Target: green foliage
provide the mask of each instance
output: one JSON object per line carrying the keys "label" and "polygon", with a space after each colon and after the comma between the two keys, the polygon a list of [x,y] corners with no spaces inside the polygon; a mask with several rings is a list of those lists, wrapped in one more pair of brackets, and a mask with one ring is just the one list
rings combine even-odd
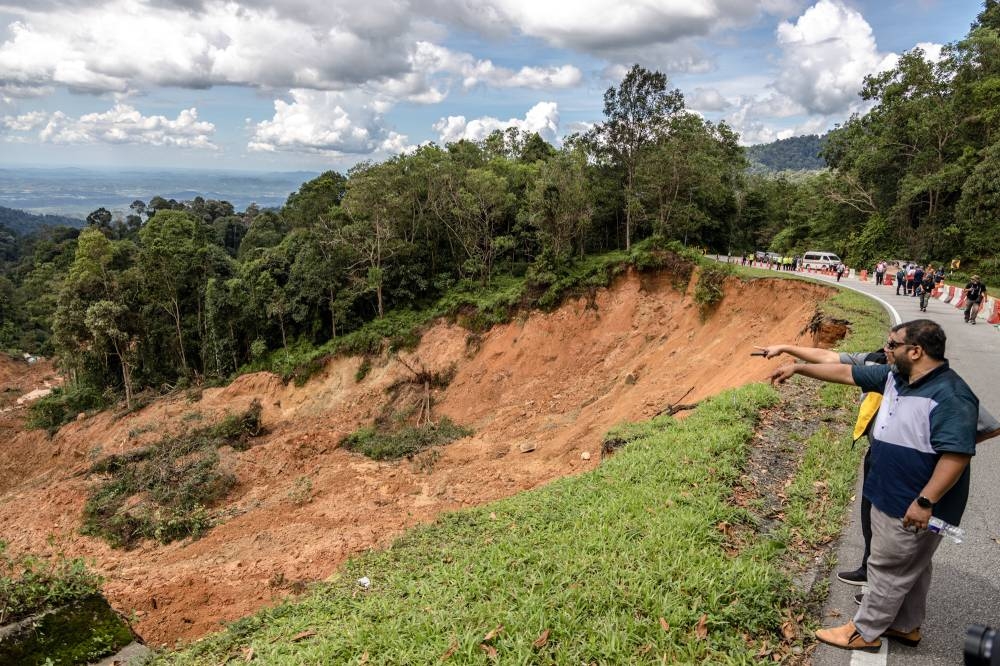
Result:
{"label": "green foliage", "polygon": [[89,386],[72,384],[65,387],[54,388],[50,394],[33,402],[29,408],[29,416],[25,427],[31,429],[45,429],[52,435],[63,425],[75,419],[79,413],[103,409],[108,404],[104,395],[96,389]]}
{"label": "green foliage", "polygon": [[427,423],[417,426],[407,425],[397,429],[388,430],[375,427],[363,428],[344,438],[339,444],[348,450],[360,453],[375,460],[391,460],[412,456],[430,447],[444,445],[452,441],[472,434],[471,430],[457,425],[445,416],[436,423]]}
{"label": "green foliage", "polygon": [[255,400],[244,413],[228,416],[218,423],[177,435],[166,436],[153,445],[122,454],[116,454],[100,459],[91,466],[90,473],[99,477],[91,489],[84,510],[83,533],[102,537],[115,547],[131,548],[144,538],[151,538],[163,543],[190,536],[196,538],[211,528],[213,520],[207,508],[225,496],[237,481],[232,474],[219,469],[218,446],[228,445],[239,450],[249,447],[251,438],[264,433],[260,423],[261,404]]}
{"label": "green foliage", "polygon": [[758,144],[751,146],[747,149],[747,158],[755,165],[773,171],[819,170],[826,167],[826,163],[821,154],[823,147],[823,137],[812,134],[781,139],[765,144]]}
{"label": "green foliage", "polygon": [[84,561],[79,558],[69,559],[61,554],[51,557],[43,557],[27,554],[15,557],[7,553],[7,544],[0,540],[0,626],[39,612],[57,607],[72,601],[85,598],[98,592],[103,581],[101,577],[88,569]]}
{"label": "green foliage", "polygon": [[702,265],[701,271],[699,271],[694,293],[694,300],[698,303],[702,317],[706,316],[711,310],[723,297],[725,280],[734,273],[728,264]]}

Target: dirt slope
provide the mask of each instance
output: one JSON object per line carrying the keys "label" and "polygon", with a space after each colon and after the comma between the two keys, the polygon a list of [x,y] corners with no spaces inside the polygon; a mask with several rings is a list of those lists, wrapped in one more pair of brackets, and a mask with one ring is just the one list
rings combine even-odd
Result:
{"label": "dirt slope", "polygon": [[[773,363],[748,356],[753,344],[813,338],[803,333],[827,287],[773,279],[727,285],[725,298],[704,323],[691,297],[672,290],[669,276],[629,275],[591,299],[578,299],[549,314],[536,314],[479,336],[444,322],[433,327],[406,361],[434,370],[457,369],[450,386],[435,395],[435,412],[476,430],[474,435],[409,461],[378,463],[337,448],[339,439],[371,421],[385,403],[386,387],[409,374],[400,362],[383,358],[361,383],[354,381],[360,358],[337,359],[303,388],[288,387],[267,372],[244,376],[226,388],[205,390],[197,403],[182,395],[165,398],[139,412],[117,420],[108,413],[70,423],[50,440],[44,433],[16,430],[0,444],[0,536],[14,550],[53,551],[92,557],[108,580],[105,591],[118,610],[136,615],[138,632],[154,645],[195,638],[332,573],[350,554],[388,543],[404,529],[446,511],[504,497],[598,465],[601,436],[616,422],[649,418],[691,390],[683,402],[692,402],[733,386],[764,379]],[[157,439],[159,434],[245,408],[255,397],[264,404],[263,420],[270,433],[248,452],[222,451],[222,461],[241,482],[220,510],[226,521],[200,540],[161,545],[149,543],[125,553],[77,533],[87,485],[81,473],[97,455],[128,450]],[[0,376],[26,391],[32,389],[16,374]],[[519,445],[531,442],[536,450],[520,454]]]}

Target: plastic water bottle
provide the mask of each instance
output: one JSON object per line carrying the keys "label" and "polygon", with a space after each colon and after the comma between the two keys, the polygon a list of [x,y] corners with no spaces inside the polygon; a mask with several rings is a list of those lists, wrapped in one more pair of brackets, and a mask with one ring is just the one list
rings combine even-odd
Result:
{"label": "plastic water bottle", "polygon": [[964,529],[950,524],[936,517],[931,517],[928,522],[928,530],[948,537],[956,544],[962,543],[964,536]]}

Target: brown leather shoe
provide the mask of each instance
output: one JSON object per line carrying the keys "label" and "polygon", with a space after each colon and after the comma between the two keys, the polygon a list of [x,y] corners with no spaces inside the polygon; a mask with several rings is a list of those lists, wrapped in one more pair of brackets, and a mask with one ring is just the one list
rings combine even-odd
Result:
{"label": "brown leather shoe", "polygon": [[816,631],[815,636],[820,641],[839,648],[851,650],[859,649],[872,651],[877,650],[881,647],[881,641],[878,637],[873,641],[866,641],[857,630],[852,620],[841,626]]}
{"label": "brown leather shoe", "polygon": [[891,628],[886,630],[881,636],[895,640],[910,647],[917,647],[922,637],[919,627],[908,632],[902,632]]}

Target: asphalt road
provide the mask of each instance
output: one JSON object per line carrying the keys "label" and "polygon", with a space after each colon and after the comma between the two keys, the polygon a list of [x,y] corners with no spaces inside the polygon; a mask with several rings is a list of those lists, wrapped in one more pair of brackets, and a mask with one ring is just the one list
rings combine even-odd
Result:
{"label": "asphalt road", "polygon": [[[970,499],[962,521],[967,536],[961,545],[944,539],[934,559],[933,581],[928,602],[928,615],[922,628],[923,638],[918,648],[908,648],[892,641],[885,641],[879,655],[855,653],[820,644],[813,657],[816,666],[844,666],[851,663],[919,666],[945,664],[962,664],[965,633],[968,626],[977,623],[1000,628],[1000,462],[1000,437],[981,444],[973,461]],[[982,312],[975,327],[964,323],[962,311],[937,299],[931,299],[926,314],[919,311],[919,299],[895,294],[895,287],[875,286],[872,281],[860,282],[852,278],[843,278],[842,285],[880,298],[896,310],[902,322],[925,317],[940,323],[947,335],[947,356],[952,366],[974,390],[984,406],[995,415],[1000,416],[1000,398],[997,381],[1000,377],[1000,328],[988,324]],[[852,617],[856,609],[853,597],[861,588],[839,582],[833,573],[822,622],[824,626],[838,626]],[[839,546],[837,570],[856,568],[860,561],[863,547],[858,520],[860,493],[860,473],[857,500]],[[818,277],[824,281],[837,282],[832,278]]]}

